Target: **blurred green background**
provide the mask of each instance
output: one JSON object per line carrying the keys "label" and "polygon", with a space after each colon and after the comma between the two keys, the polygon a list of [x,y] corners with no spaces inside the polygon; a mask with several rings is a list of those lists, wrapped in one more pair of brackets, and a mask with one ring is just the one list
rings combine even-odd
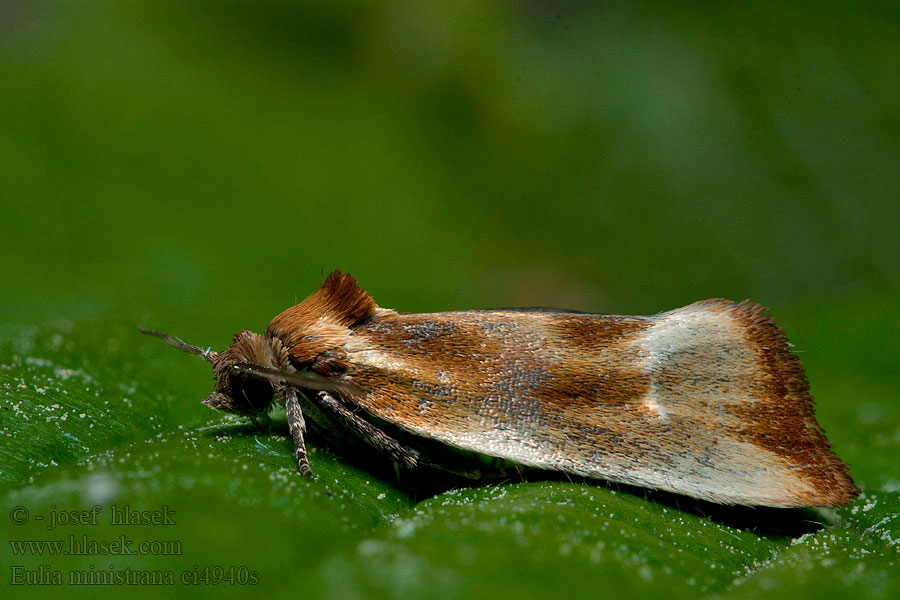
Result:
{"label": "blurred green background", "polygon": [[[169,502],[191,517],[176,530],[191,556],[203,550],[264,571],[257,593],[302,589],[301,597],[473,597],[479,590],[539,597],[565,589],[737,596],[816,585],[887,597],[896,591],[900,490],[900,374],[900,98],[900,15],[895,3],[699,3],[676,7],[668,3],[98,2],[47,3],[8,1],[0,4],[0,414],[0,480],[7,505],[71,508],[123,498],[149,509]],[[658,531],[632,522],[632,513],[683,540],[708,522],[688,510],[689,525],[673,525],[654,502],[593,487],[532,484],[511,488],[518,502],[477,489],[447,517],[440,499],[413,498],[323,452],[317,458],[318,482],[296,481],[284,436],[260,437],[198,405],[212,383],[206,367],[133,333],[136,324],[172,332],[195,344],[223,348],[237,329],[263,330],[273,315],[310,293],[333,267],[348,270],[384,306],[406,311],[545,305],[608,313],[651,314],[707,297],[750,298],[770,306],[806,363],[822,426],[868,496],[825,519],[847,543],[823,551],[818,533],[793,546],[789,535],[753,533],[764,526],[724,524],[716,543],[678,544],[657,555]],[[621,551],[626,526],[610,528],[609,539],[581,519],[608,512],[598,497],[624,510],[637,538]],[[220,593],[215,585],[177,589],[177,594]],[[3,519],[4,542],[25,535]],[[740,537],[751,558],[722,547]],[[581,511],[577,517],[543,508],[571,505]],[[98,589],[63,587],[66,594],[94,594]],[[69,405],[82,419],[56,419]],[[134,565],[171,565],[169,557]],[[18,561],[3,547],[3,566]],[[526,515],[522,531],[510,515]],[[138,585],[128,593],[158,593]]]}

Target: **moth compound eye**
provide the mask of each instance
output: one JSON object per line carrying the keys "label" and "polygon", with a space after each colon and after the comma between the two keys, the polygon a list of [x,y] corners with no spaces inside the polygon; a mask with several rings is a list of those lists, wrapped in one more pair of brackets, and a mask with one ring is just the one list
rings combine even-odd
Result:
{"label": "moth compound eye", "polygon": [[239,402],[246,402],[247,412],[256,412],[266,408],[272,403],[274,395],[274,389],[271,383],[267,380],[248,373],[241,372],[232,376],[232,389],[237,390],[235,396]]}

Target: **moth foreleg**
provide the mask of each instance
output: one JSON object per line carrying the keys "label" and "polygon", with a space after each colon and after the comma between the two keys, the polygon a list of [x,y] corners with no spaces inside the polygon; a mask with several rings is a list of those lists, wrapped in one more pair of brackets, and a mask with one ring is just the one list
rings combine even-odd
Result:
{"label": "moth foreleg", "polygon": [[387,454],[396,462],[406,467],[413,468],[419,464],[420,452],[404,445],[386,433],[360,417],[337,400],[327,392],[319,392],[316,396],[316,403],[324,413],[359,436],[362,440],[377,450]]}
{"label": "moth foreleg", "polygon": [[302,475],[310,477],[314,474],[309,464],[303,435],[305,431],[306,427],[296,389],[289,386],[285,392],[285,407],[288,423],[289,431],[293,440],[295,450],[295,454],[299,469]]}

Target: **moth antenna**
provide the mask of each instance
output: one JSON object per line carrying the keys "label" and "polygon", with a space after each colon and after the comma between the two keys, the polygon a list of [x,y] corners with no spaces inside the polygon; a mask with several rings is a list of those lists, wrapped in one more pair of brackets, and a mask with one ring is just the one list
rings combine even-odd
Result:
{"label": "moth antenna", "polygon": [[218,353],[208,348],[204,349],[200,347],[188,344],[182,340],[164,333],[152,330],[148,330],[138,326],[138,330],[142,333],[159,338],[169,345],[177,349],[187,353],[199,356],[212,364],[215,357]]}
{"label": "moth antenna", "polygon": [[275,382],[288,384],[303,389],[336,393],[343,395],[360,391],[357,386],[349,382],[306,371],[301,372],[285,370],[252,363],[243,362],[234,364],[231,368],[235,371],[255,375]]}

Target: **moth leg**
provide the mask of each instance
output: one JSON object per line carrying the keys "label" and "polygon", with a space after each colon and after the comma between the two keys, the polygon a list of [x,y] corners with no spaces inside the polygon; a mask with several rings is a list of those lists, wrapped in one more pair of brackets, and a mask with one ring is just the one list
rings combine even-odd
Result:
{"label": "moth leg", "polygon": [[354,413],[333,397],[326,392],[319,392],[316,396],[316,403],[323,412],[358,435],[361,439],[374,448],[389,455],[396,462],[413,469],[419,463],[420,453],[415,450],[404,445]]}
{"label": "moth leg", "polygon": [[313,476],[313,472],[309,464],[303,435],[306,428],[296,389],[292,387],[288,387],[285,392],[285,407],[288,423],[289,431],[294,442],[295,454],[299,469],[302,475],[309,477]]}
{"label": "moth leg", "polygon": [[344,430],[337,427],[335,423],[321,410],[321,408],[311,401],[307,395],[298,389],[297,398],[301,407],[304,419],[307,424],[307,431],[309,431],[310,425],[312,430],[323,437],[324,441],[329,442],[338,443],[346,435]]}

